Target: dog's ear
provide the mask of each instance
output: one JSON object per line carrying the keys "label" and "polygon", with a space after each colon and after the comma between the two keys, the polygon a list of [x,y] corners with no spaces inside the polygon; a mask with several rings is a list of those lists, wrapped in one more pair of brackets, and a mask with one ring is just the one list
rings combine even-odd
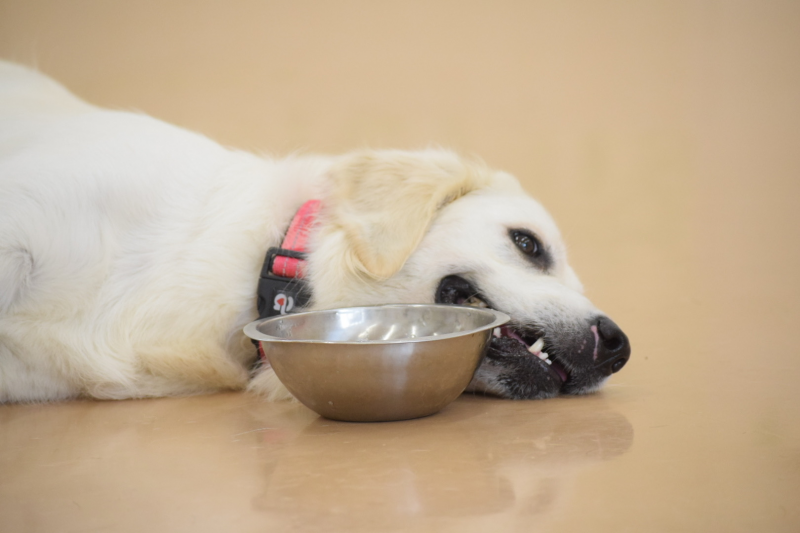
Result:
{"label": "dog's ear", "polygon": [[351,259],[354,266],[374,278],[385,279],[399,271],[419,243],[439,210],[459,197],[488,183],[490,174],[481,163],[465,161],[449,151],[429,150],[421,152],[389,151],[363,151],[346,157],[332,168],[331,214],[333,223],[344,232],[352,255]]}

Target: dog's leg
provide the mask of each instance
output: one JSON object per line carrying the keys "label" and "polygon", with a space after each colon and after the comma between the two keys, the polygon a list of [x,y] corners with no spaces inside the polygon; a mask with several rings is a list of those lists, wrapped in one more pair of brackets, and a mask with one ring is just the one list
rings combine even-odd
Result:
{"label": "dog's leg", "polygon": [[70,383],[56,372],[51,372],[45,364],[45,370],[37,368],[38,362],[23,358],[19,355],[25,352],[14,347],[12,340],[20,331],[13,325],[11,315],[13,308],[22,302],[31,287],[34,270],[34,259],[28,251],[20,247],[0,246],[0,403],[18,402],[52,401],[72,398],[78,395],[78,390]]}
{"label": "dog's leg", "polygon": [[33,259],[27,251],[19,248],[0,248],[0,313],[7,312],[15,302],[19,301],[30,284],[31,276],[33,269]]}
{"label": "dog's leg", "polygon": [[11,402],[34,402],[62,400],[76,397],[79,393],[65,380],[49,373],[32,369],[23,361],[13,354],[11,349],[0,335],[0,404]]}
{"label": "dog's leg", "polygon": [[248,392],[256,393],[263,396],[267,401],[282,401],[295,399],[292,395],[280,381],[274,371],[271,367],[261,367],[250,381],[247,388]]}

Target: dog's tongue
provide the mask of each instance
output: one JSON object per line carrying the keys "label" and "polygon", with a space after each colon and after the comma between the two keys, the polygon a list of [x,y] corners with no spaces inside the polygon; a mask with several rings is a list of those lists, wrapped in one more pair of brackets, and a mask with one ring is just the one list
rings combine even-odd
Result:
{"label": "dog's tongue", "polygon": [[562,381],[562,382],[566,382],[568,378],[568,375],[566,371],[562,365],[556,361],[553,361],[551,368],[556,371],[560,377]]}

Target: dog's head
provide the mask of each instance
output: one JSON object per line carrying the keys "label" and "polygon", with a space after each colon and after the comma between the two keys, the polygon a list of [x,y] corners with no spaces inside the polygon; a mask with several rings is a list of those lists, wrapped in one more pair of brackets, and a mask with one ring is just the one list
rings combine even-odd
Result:
{"label": "dog's head", "polygon": [[512,398],[546,398],[562,393],[578,394],[596,391],[611,374],[621,369],[630,357],[630,345],[623,331],[582,295],[582,286],[566,260],[566,250],[554,221],[539,203],[528,197],[514,177],[460,158],[450,152],[432,150],[420,152],[370,151],[344,157],[331,168],[324,212],[309,261],[308,277],[314,294],[313,307],[321,308],[388,303],[438,303],[486,306],[508,313],[513,321],[496,331],[486,358],[467,389]]}

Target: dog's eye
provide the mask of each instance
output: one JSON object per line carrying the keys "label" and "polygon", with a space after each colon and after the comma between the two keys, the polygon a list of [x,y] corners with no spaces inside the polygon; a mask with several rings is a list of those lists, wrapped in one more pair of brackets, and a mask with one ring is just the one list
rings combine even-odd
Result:
{"label": "dog's eye", "polygon": [[511,235],[512,238],[517,247],[525,254],[529,256],[535,256],[541,251],[541,246],[534,236],[520,231],[513,231]]}

